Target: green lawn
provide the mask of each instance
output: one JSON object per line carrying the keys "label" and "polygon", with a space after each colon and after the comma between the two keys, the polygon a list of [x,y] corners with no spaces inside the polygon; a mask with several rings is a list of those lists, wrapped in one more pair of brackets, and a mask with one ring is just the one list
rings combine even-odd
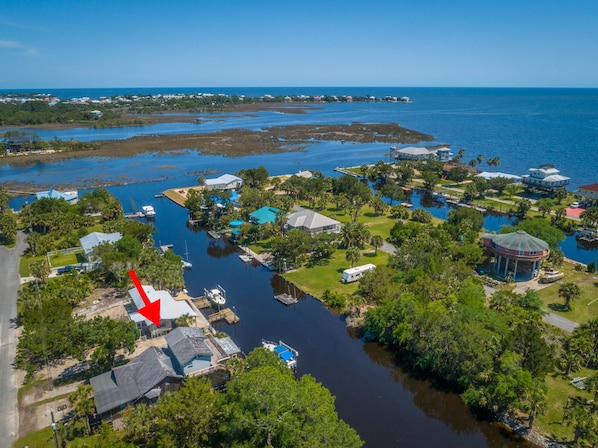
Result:
{"label": "green lawn", "polygon": [[13,444],[13,448],[21,448],[26,446],[30,448],[54,448],[55,444],[51,427],[49,426],[41,430],[29,433],[23,437],[16,440]]}
{"label": "green lawn", "polygon": [[[598,273],[590,274],[586,272],[576,271],[571,263],[564,263],[559,269],[565,273],[565,278],[537,292],[542,300],[545,309],[571,320],[581,324],[598,317]],[[564,301],[558,295],[558,290],[561,284],[571,282],[579,285],[581,292],[581,298],[571,302],[571,311],[563,311]]]}
{"label": "green lawn", "polygon": [[[594,397],[589,392],[580,390],[570,384],[569,379],[559,375],[548,375],[545,380],[548,387],[547,400],[545,413],[536,418],[535,425],[545,433],[559,441],[569,441],[573,439],[573,427],[561,424],[563,417],[564,409],[567,403],[567,398],[572,397],[581,396],[589,400]],[[578,376],[583,377],[592,375],[594,372],[588,369],[584,369],[575,373],[573,376]]]}
{"label": "green lawn", "polygon": [[58,267],[75,264],[79,263],[84,262],[83,254],[83,250],[76,251],[78,252],[67,254],[58,254],[50,257],[50,263],[51,267]]}
{"label": "green lawn", "polygon": [[[357,291],[358,282],[347,284],[341,283],[342,271],[351,267],[350,263],[345,259],[345,250],[336,250],[331,259],[327,260],[325,264],[311,267],[303,267],[295,271],[289,272],[284,275],[286,279],[297,285],[304,291],[317,298],[321,297],[325,290],[328,289],[333,292],[347,295],[351,295]],[[379,266],[387,264],[389,255],[379,250],[376,256],[374,250],[369,248],[362,250],[362,257],[354,266],[358,266],[369,263]]]}

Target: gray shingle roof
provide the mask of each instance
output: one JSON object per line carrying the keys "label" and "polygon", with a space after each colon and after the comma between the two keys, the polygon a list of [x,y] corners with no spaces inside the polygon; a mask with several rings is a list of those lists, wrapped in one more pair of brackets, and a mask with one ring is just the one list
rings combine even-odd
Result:
{"label": "gray shingle roof", "polygon": [[188,362],[197,356],[211,356],[212,352],[205,342],[205,336],[203,332],[200,328],[190,327],[178,327],[165,336],[168,345],[180,366],[184,366]]}
{"label": "gray shingle roof", "polygon": [[529,252],[547,250],[549,247],[548,243],[540,239],[530,235],[524,231],[519,230],[511,233],[501,234],[485,234],[482,238],[488,238],[493,241],[496,245],[509,250]]}
{"label": "gray shingle roof", "polygon": [[339,221],[332,219],[313,211],[305,209],[302,209],[288,216],[287,222],[290,227],[297,228],[317,229],[340,224]]}
{"label": "gray shingle roof", "polygon": [[127,364],[118,367],[90,379],[91,384],[94,390],[94,398],[97,410],[100,414],[114,409],[140,398],[146,394],[168,377],[184,378],[176,373],[169,357],[164,354],[162,350],[156,347],[150,347]]}

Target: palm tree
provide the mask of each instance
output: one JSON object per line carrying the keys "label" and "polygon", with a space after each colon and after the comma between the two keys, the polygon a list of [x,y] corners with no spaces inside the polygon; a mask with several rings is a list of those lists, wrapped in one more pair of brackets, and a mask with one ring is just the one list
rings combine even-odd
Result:
{"label": "palm tree", "polygon": [[480,164],[481,164],[484,159],[484,156],[482,154],[478,154],[476,158],[476,159],[479,165]]}
{"label": "palm tree", "polygon": [[375,235],[371,237],[370,243],[375,249],[375,255],[377,255],[377,252],[378,248],[382,247],[384,243],[383,237],[379,235]]}
{"label": "palm tree", "polygon": [[359,248],[355,246],[352,246],[347,249],[345,256],[346,256],[346,260],[350,262],[352,268],[354,265],[354,263],[358,262],[361,256],[361,254]]}
{"label": "palm tree", "polygon": [[69,400],[74,407],[75,415],[79,418],[85,418],[88,434],[91,434],[91,429],[88,416],[95,410],[95,403],[93,397],[93,387],[89,384],[80,384],[76,390],[69,395]]}
{"label": "palm tree", "polygon": [[577,284],[570,282],[563,284],[559,287],[558,293],[559,297],[565,300],[565,308],[570,311],[570,301],[574,299],[578,299],[581,295],[580,287]]}

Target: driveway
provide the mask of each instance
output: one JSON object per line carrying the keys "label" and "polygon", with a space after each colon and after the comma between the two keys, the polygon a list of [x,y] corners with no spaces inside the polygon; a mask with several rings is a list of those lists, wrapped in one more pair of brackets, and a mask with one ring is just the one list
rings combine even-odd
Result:
{"label": "driveway", "polygon": [[16,439],[18,432],[17,387],[16,376],[12,366],[15,357],[16,345],[16,331],[14,321],[16,317],[16,306],[17,292],[20,282],[18,271],[19,260],[26,246],[25,241],[25,236],[22,232],[18,232],[16,245],[12,250],[0,245],[0,369],[0,438],[2,446],[11,446]]}

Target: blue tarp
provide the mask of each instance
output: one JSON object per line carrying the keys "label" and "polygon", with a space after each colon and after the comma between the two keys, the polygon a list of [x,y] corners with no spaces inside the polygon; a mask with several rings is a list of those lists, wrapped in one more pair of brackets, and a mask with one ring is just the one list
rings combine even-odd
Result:
{"label": "blue tarp", "polygon": [[292,359],[294,355],[293,354],[292,352],[285,347],[281,345],[275,346],[275,350],[281,359],[286,362]]}

